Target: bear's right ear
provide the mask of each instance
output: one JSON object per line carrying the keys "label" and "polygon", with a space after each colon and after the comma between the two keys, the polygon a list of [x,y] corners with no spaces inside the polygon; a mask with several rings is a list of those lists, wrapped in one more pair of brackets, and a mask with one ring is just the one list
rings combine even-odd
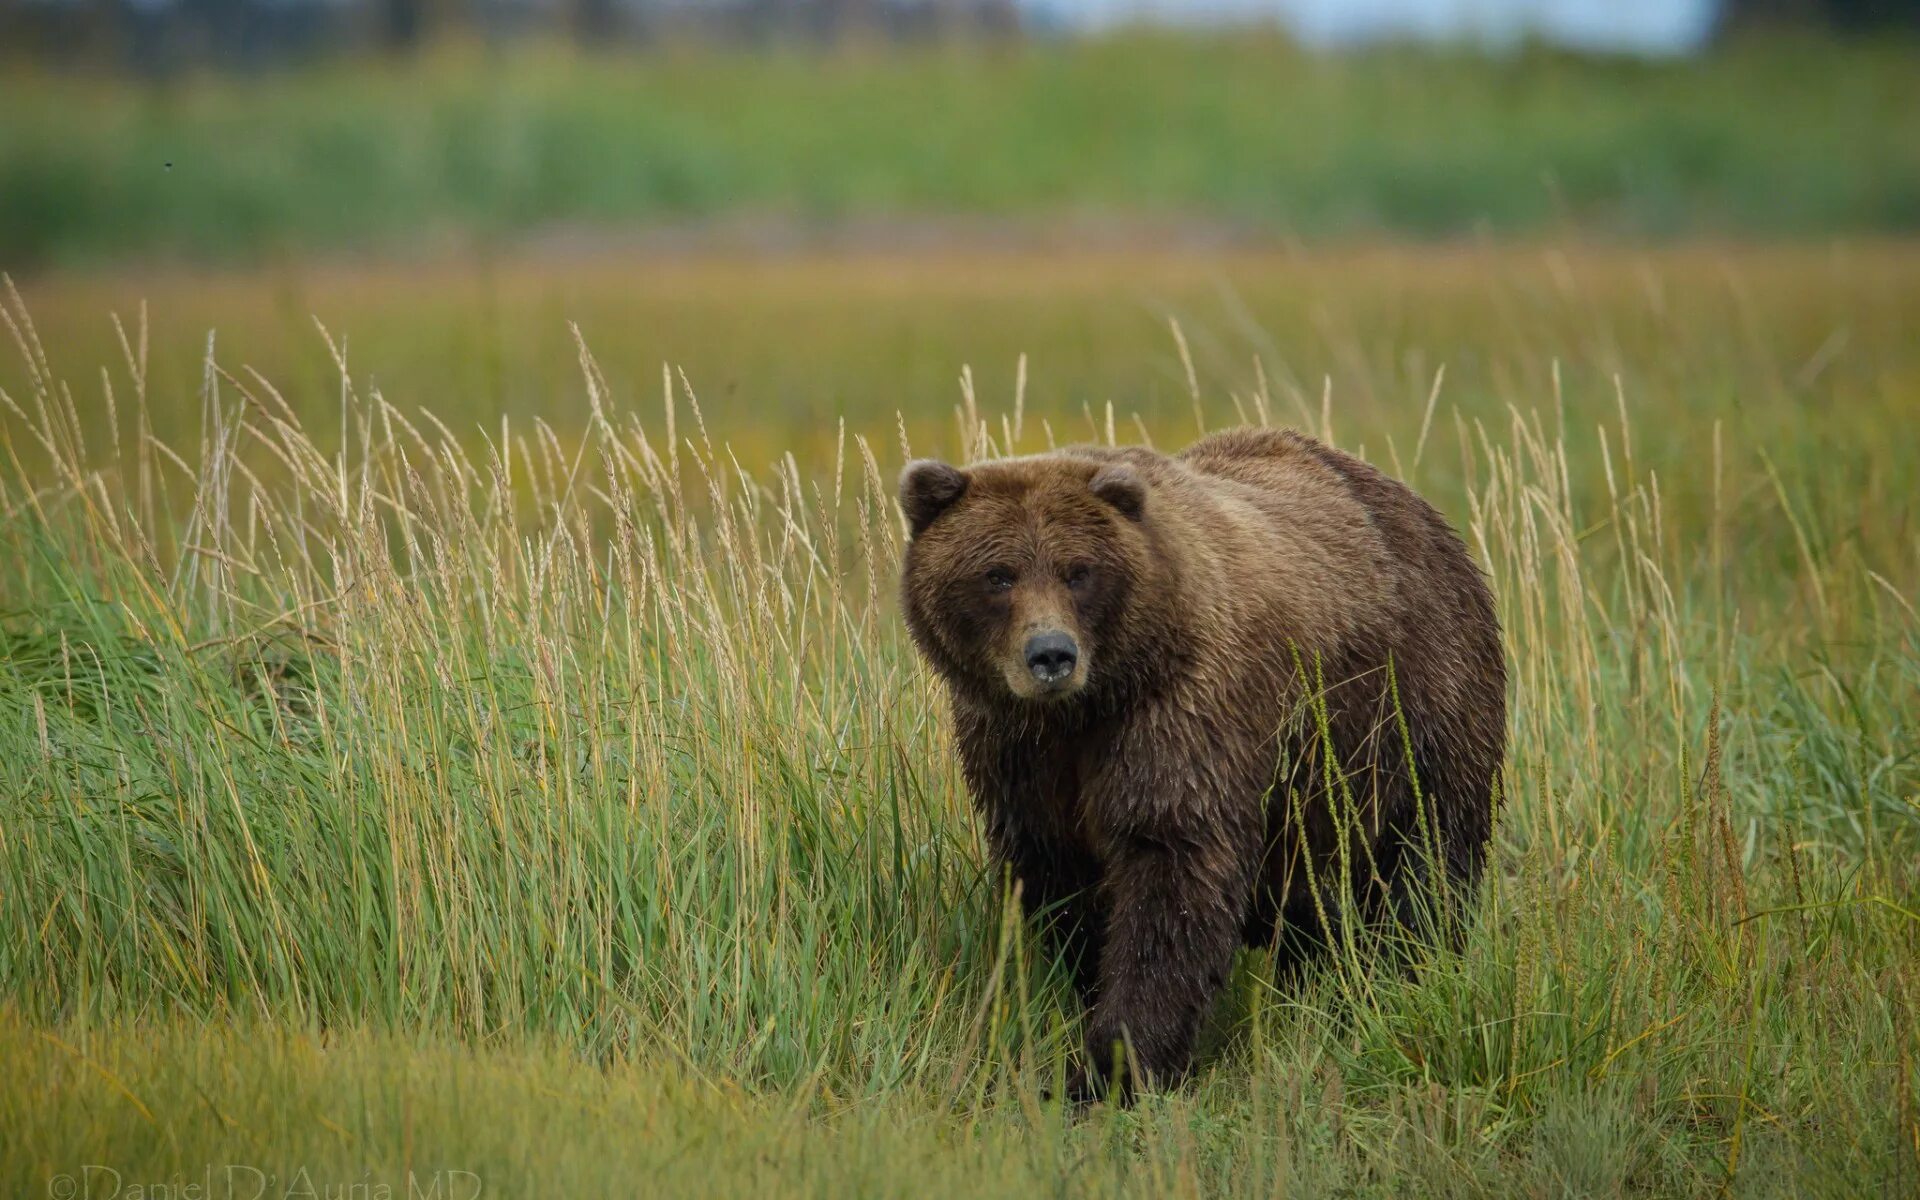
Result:
{"label": "bear's right ear", "polygon": [[907,517],[912,535],[917,537],[940,515],[955,503],[966,491],[968,484],[967,475],[954,467],[938,460],[923,459],[911,462],[904,468],[899,481],[898,495],[900,506]]}

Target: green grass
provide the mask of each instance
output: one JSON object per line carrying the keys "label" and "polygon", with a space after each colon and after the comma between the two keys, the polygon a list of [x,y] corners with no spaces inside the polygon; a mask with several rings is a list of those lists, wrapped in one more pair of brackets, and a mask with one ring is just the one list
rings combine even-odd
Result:
{"label": "green grass", "polygon": [[1067,43],[819,53],[667,48],[636,57],[452,48],[416,66],[340,65],[257,79],[190,78],[162,86],[57,77],[16,65],[0,85],[0,266],[109,260],[129,253],[242,259],[307,247],[415,246],[425,231],[485,240],[532,228],[783,214],[800,224],[914,216],[1194,218],[1274,235],[1400,231],[1424,235],[1577,227],[1642,235],[1912,230],[1920,225],[1920,71],[1914,47],[1779,40],[1732,46],[1695,63],[1588,60],[1536,50],[1500,59],[1387,51],[1337,58],[1308,56],[1274,36],[1195,37],[1156,35]]}
{"label": "green grass", "polygon": [[[0,408],[0,1096],[0,1192],[36,1196],[92,1163],[149,1184],[237,1165],[282,1179],[483,1182],[489,1194],[798,1192],[1895,1195],[1920,1181],[1920,759],[1920,468],[1904,435],[1919,407],[1910,246],[1803,251],[1403,251],[1267,260],[1227,292],[1280,315],[1263,334],[1206,306],[1214,275],[1153,260],[1038,262],[921,273],[914,262],[691,268],[657,287],[692,321],[726,311],[761,331],[759,348],[722,321],[690,353],[746,355],[732,403],[699,407],[686,386],[534,353],[522,365],[552,396],[543,427],[452,381],[470,365],[422,339],[412,388],[356,370],[276,391],[225,335],[204,388],[159,374],[168,343],[130,319],[127,354],[56,367],[94,344],[70,310],[145,287],[234,313],[272,355],[292,352],[244,279],[46,282],[47,321],[6,306],[20,344]],[[887,377],[1025,336],[1035,359],[1017,405],[1007,363],[986,361],[955,427],[946,395],[897,398],[916,453],[1104,434],[1110,398],[1164,446],[1245,412],[1325,431],[1424,488],[1460,523],[1497,589],[1514,674],[1513,747],[1492,878],[1466,951],[1403,981],[1338,960],[1297,990],[1273,990],[1261,955],[1246,954],[1189,1088],[1072,1122],[1039,1098],[1074,1043],[1074,1008],[987,878],[931,680],[914,661],[889,596],[900,536],[888,482],[908,447],[879,406]],[[648,297],[540,264],[505,268],[495,297],[448,289],[517,337],[560,294],[612,355]],[[810,372],[848,372],[897,336],[907,295],[942,317],[931,347],[877,353],[845,441],[757,399]],[[1134,279],[1185,316],[1197,398],[1175,341],[1114,288]],[[437,320],[419,286],[369,316],[394,342]],[[173,453],[141,433],[187,411],[206,422]],[[342,303],[386,289],[353,273],[312,285]]]}

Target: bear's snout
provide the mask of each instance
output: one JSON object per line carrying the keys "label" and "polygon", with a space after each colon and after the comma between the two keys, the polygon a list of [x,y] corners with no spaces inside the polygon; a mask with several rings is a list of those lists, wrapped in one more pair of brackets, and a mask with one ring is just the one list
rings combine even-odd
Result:
{"label": "bear's snout", "polygon": [[1025,660],[1030,673],[1044,687],[1050,690],[1064,686],[1072,676],[1079,657],[1076,643],[1070,634],[1055,631],[1036,634],[1027,641],[1025,649]]}

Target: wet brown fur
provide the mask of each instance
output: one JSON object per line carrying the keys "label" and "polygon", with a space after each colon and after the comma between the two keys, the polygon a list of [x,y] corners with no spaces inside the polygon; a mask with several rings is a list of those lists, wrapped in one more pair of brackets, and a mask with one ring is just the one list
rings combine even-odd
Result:
{"label": "wet brown fur", "polygon": [[[947,685],[962,767],[996,856],[1058,939],[1089,1009],[1085,1061],[1074,1090],[1094,1094],[1120,1042],[1132,1082],[1172,1083],[1188,1069],[1194,1038],[1242,943],[1273,944],[1285,970],[1359,929],[1375,948],[1435,934],[1452,941],[1484,863],[1505,739],[1505,668],[1491,595],[1463,544],[1436,509],[1371,466],[1296,432],[1244,428],[1209,436],[1175,457],[1135,448],[1082,447],[966,468],[910,463],[900,493],[914,535],[902,571],[904,611],[916,644]],[[1019,647],[1034,629],[1064,629],[1083,648],[1066,696],[1033,696]]]}

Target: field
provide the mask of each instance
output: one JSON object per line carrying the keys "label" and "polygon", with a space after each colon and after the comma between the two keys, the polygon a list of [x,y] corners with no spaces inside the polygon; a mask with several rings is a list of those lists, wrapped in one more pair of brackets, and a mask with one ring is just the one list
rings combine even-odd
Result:
{"label": "field", "polygon": [[[1894,1195],[1920,1184],[1920,462],[1908,433],[1920,416],[1920,248],[1906,242],[1640,247],[1574,242],[1231,252],[875,250],[830,256],[512,255],[481,267],[351,265],[37,276],[6,301],[15,346],[0,378],[0,1062],[0,1192],[65,1197],[200,1183],[204,1194],[597,1194],[1585,1194]],[[1075,1118],[1039,1098],[1073,1043],[1073,1007],[988,878],[929,679],[910,654],[890,593],[901,534],[890,483],[906,451],[957,456],[1110,435],[1168,445],[1241,418],[1304,425],[1414,481],[1459,522],[1497,588],[1514,676],[1513,746],[1493,874],[1468,950],[1401,981],[1340,960],[1298,989],[1276,990],[1246,954],[1194,1082],[1180,1092]]]}
{"label": "field", "polygon": [[1597,230],[1652,238],[1686,234],[1796,235],[1920,230],[1920,84],[1912,47],[1773,38],[1732,45],[1701,61],[1601,62],[1534,48],[1499,59],[1393,50],[1319,58],[1274,37],[1243,32],[1214,38],[1159,36],[893,49],[723,51],[668,44],[641,58],[450,45],[416,65],[338,64],[259,78],[184,76],[149,88],[0,62],[0,263],[110,263],[130,254],[242,260],[342,247],[415,253],[422,243],[493,245],[535,229],[718,225],[801,236],[844,223],[931,216],[1017,224],[1041,217],[1100,227],[1119,220],[1205,221],[1218,231],[1293,236]]}

